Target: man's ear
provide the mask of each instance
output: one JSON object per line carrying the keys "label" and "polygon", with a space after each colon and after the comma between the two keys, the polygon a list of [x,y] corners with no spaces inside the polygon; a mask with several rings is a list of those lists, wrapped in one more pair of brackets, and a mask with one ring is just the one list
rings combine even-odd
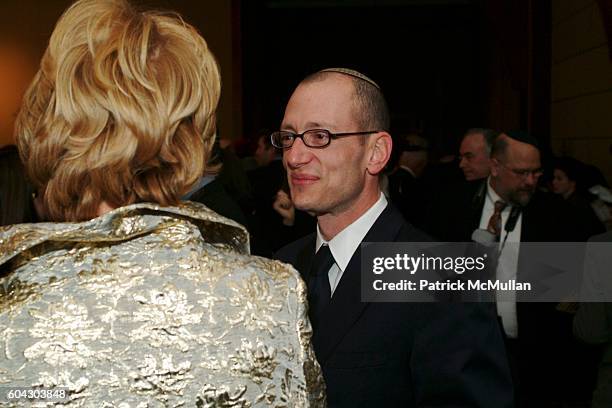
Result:
{"label": "man's ear", "polygon": [[390,158],[392,150],[392,139],[389,133],[382,131],[376,133],[371,136],[369,154],[369,159],[367,165],[367,170],[369,174],[376,175],[383,171]]}
{"label": "man's ear", "polygon": [[497,177],[499,173],[500,162],[495,158],[491,158],[490,160],[491,166],[490,172],[493,177]]}

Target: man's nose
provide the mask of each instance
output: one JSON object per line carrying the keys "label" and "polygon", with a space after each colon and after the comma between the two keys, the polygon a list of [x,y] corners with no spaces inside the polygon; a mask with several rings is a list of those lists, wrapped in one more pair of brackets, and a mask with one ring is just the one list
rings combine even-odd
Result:
{"label": "man's nose", "polygon": [[536,185],[538,181],[540,176],[532,172],[529,172],[525,181],[530,186],[534,186]]}
{"label": "man's nose", "polygon": [[296,138],[293,143],[291,147],[284,150],[283,154],[283,158],[287,167],[295,169],[300,167],[309,162],[312,158],[312,154],[311,149],[305,146],[301,138]]}

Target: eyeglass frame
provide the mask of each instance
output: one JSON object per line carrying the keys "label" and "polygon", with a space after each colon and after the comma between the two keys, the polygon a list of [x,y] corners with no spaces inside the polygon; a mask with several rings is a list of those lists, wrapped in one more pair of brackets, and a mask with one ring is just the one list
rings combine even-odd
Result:
{"label": "eyeglass frame", "polygon": [[[380,130],[368,131],[350,132],[346,132],[334,133],[326,129],[320,129],[309,129],[301,133],[294,133],[290,131],[281,130],[273,132],[270,136],[271,143],[275,148],[280,149],[288,149],[292,147],[296,139],[301,139],[303,144],[308,147],[313,148],[324,148],[330,145],[332,139],[335,139],[341,137],[357,135],[364,135],[376,133],[380,132]],[[326,144],[319,146],[313,146],[308,144],[304,139],[304,134],[311,132],[318,132],[326,132],[329,136]],[[287,133],[291,134],[293,138],[291,145],[287,146],[277,146],[274,142],[274,134]]]}
{"label": "eyeglass frame", "polygon": [[542,176],[544,172],[542,168],[539,168],[535,170],[524,170],[511,168],[501,161],[496,161],[502,166],[509,170],[515,175],[521,179],[526,180],[529,176],[530,175],[537,179]]}

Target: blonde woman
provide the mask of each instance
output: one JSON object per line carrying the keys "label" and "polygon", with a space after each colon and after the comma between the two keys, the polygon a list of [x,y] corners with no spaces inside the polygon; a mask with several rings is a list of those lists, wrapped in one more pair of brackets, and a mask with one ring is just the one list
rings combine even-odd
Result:
{"label": "blonde woman", "polygon": [[310,326],[305,313],[305,289],[296,272],[286,264],[248,256],[248,236],[244,228],[200,205],[178,202],[202,175],[214,137],[215,112],[221,88],[217,64],[204,39],[177,15],[137,11],[123,0],[79,0],[58,21],[39,70],[26,95],[15,127],[18,147],[29,176],[39,192],[38,206],[49,223],[16,225],[0,231],[0,382],[5,387],[62,390],[72,406],[224,406],[241,407],[278,404],[292,407],[325,405],[324,386],[310,343]]}

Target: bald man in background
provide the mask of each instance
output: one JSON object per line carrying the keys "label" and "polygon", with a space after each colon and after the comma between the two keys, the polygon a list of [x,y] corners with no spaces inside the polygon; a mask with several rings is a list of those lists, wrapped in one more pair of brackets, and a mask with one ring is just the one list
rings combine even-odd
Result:
{"label": "bald man in background", "polygon": [[459,168],[463,171],[466,181],[471,181],[483,179],[489,176],[491,168],[491,163],[490,156],[492,147],[498,133],[492,129],[480,128],[472,128],[467,131],[462,140],[460,147],[460,157]]}

